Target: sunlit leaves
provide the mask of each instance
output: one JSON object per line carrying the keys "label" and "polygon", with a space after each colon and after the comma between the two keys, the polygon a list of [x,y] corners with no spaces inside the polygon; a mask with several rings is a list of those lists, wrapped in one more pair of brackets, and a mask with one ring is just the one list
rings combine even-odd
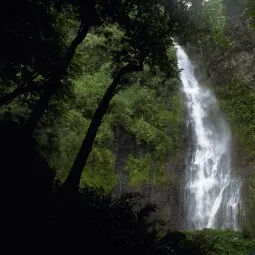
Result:
{"label": "sunlit leaves", "polygon": [[90,156],[89,161],[82,176],[81,181],[82,185],[86,184],[87,185],[91,187],[103,188],[105,192],[112,192],[113,187],[116,185],[117,181],[117,176],[115,172],[115,158],[112,151],[108,149],[105,148],[95,147]]}
{"label": "sunlit leaves", "polygon": [[143,157],[144,158],[139,159],[132,156],[129,157],[125,170],[127,172],[129,185],[138,188],[143,184],[148,183],[149,179],[149,175],[151,166],[151,156],[148,154]]}

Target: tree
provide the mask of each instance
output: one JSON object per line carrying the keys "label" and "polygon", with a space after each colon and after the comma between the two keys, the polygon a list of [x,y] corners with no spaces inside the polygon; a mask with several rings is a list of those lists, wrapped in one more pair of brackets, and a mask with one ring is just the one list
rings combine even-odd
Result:
{"label": "tree", "polygon": [[[92,0],[88,1],[76,1],[62,0],[56,1],[52,0],[35,2],[26,0],[19,1],[13,0],[8,2],[4,2],[3,13],[3,32],[6,36],[4,37],[2,49],[11,48],[10,45],[14,44],[12,51],[8,51],[9,55],[5,56],[5,49],[1,52],[8,61],[14,61],[19,63],[12,66],[14,78],[18,72],[25,73],[21,80],[21,84],[11,92],[4,95],[0,100],[0,105],[7,104],[16,97],[29,92],[40,91],[40,98],[34,107],[28,120],[26,125],[28,133],[32,134],[45,111],[52,97],[62,86],[62,81],[78,46],[83,41],[91,27],[100,24],[99,17],[96,10],[96,1]],[[70,45],[64,54],[51,47],[53,45],[58,45],[60,36],[58,31],[54,31],[56,38],[49,34],[49,42],[45,43],[45,39],[48,30],[52,31],[55,24],[56,27],[56,20],[54,20],[54,10],[58,15],[62,12],[67,13],[67,19],[69,13],[73,13],[76,7],[79,14],[80,25],[75,37]],[[20,82],[16,78],[12,83],[9,79],[5,79],[10,86]],[[32,69],[27,59],[33,61]],[[12,18],[5,16],[10,13],[14,14]],[[47,58],[49,54],[54,56],[54,59]],[[25,60],[25,70],[20,70],[24,63]],[[35,79],[40,76],[39,82]],[[6,73],[6,69],[2,70]],[[26,54],[19,54],[22,52]]]}
{"label": "tree", "polygon": [[[77,48],[85,38],[90,28],[102,26],[103,24],[116,22],[122,27],[130,26],[129,22],[131,21],[129,16],[132,11],[136,12],[133,7],[136,5],[136,1],[121,1],[117,0],[107,1],[92,0],[86,1],[77,0],[73,1],[69,0],[61,0],[57,1],[49,0],[45,2],[40,2],[36,3],[26,0],[19,1],[18,6],[14,0],[5,8],[3,8],[4,12],[8,13],[12,6],[17,6],[22,20],[27,16],[30,17],[30,13],[35,13],[33,18],[27,22],[28,26],[28,30],[32,30],[34,34],[41,29],[48,30],[46,24],[47,18],[38,21],[34,20],[37,16],[44,17],[40,12],[45,11],[48,16],[48,20],[52,21],[51,14],[52,7],[59,12],[74,12],[78,11],[80,24],[76,35],[68,49],[64,54],[58,54],[54,49],[50,50],[50,54],[55,56],[53,60],[45,59],[49,52],[44,52],[48,47],[44,45],[44,50],[38,49],[34,52],[42,52],[41,56],[39,59],[43,69],[46,63],[50,62],[49,68],[46,68],[47,72],[42,74],[40,67],[34,68],[26,74],[26,78],[21,80],[13,80],[12,85],[19,83],[21,84],[11,92],[4,95],[0,100],[0,105],[8,104],[12,100],[20,95],[35,92],[39,93],[40,98],[33,108],[26,125],[28,133],[32,134],[43,115],[49,103],[52,98],[62,86],[63,80],[68,68]],[[170,8],[173,18],[167,21],[171,23],[173,32],[176,25],[180,26],[179,22],[174,22],[180,13],[179,10],[184,9],[179,0],[177,4],[172,0],[174,8]],[[28,45],[25,51],[32,59],[37,59],[35,54],[29,50],[32,48],[29,43],[25,42],[20,44]],[[24,33],[20,35],[29,42],[30,34]],[[59,40],[50,37],[51,44]],[[19,36],[16,42],[22,42]],[[18,47],[13,47],[19,51],[23,51]],[[40,36],[38,42],[44,41]],[[39,28],[32,25],[38,23]],[[177,15],[172,10],[178,10]],[[7,23],[7,28],[13,26]],[[36,61],[33,66],[39,66]],[[30,65],[25,69],[30,70]],[[166,7],[169,9],[169,2]],[[55,22],[47,22],[50,24]],[[15,71],[15,76],[18,71]]]}
{"label": "tree", "polygon": [[0,100],[1,105],[9,103],[14,98],[22,94],[32,91],[41,90],[39,84],[52,74],[52,70],[54,70],[55,62],[61,57],[64,46],[62,40],[57,39],[62,37],[62,31],[58,30],[55,25],[57,17],[54,13],[53,1],[30,1],[24,0],[18,1],[13,0],[9,1],[2,1],[1,6],[0,29],[2,36],[0,51],[0,55],[1,59],[0,63],[1,69],[0,73],[1,85],[1,92],[5,94]]}
{"label": "tree", "polygon": [[154,2],[156,1],[140,0],[133,4],[128,4],[124,10],[123,16],[121,16],[126,18],[119,21],[120,27],[124,30],[124,34],[121,47],[113,52],[116,67],[113,80],[99,104],[97,109],[93,117],[81,147],[67,178],[64,184],[64,187],[75,192],[78,191],[81,175],[90,153],[98,130],[101,124],[103,118],[107,111],[110,102],[119,87],[120,89],[123,76],[135,71],[142,71],[145,64],[152,68],[158,68],[168,74],[172,72],[172,75],[176,74],[171,61],[168,61],[167,51],[169,46],[173,45],[173,39],[170,37],[174,34],[169,25],[170,18],[166,10],[162,1]]}
{"label": "tree", "polygon": [[[138,5],[141,5],[141,1],[127,1],[113,0],[108,2],[96,0],[84,1],[78,0],[76,1],[71,1],[72,4],[78,7],[80,23],[79,29],[75,38],[62,59],[58,63],[53,73],[43,86],[42,94],[28,120],[26,125],[29,133],[33,133],[38,123],[42,117],[53,95],[58,91],[61,86],[61,80],[65,74],[78,46],[85,38],[90,28],[101,26],[105,23],[112,23],[117,22],[120,26],[122,28],[127,31],[127,27],[142,25],[142,19],[147,17],[140,16],[139,21],[129,16],[136,15],[138,16],[142,13],[147,13],[141,7],[139,11]],[[144,37],[143,31],[139,30],[140,35],[136,34],[131,35],[127,34],[127,36],[136,36],[139,43],[141,43],[140,47],[140,51],[146,52],[146,48],[141,49],[141,46],[144,40],[149,39],[147,38],[139,39],[139,36]],[[176,26],[177,28],[181,25],[177,22],[172,22],[176,19],[175,15],[172,19],[163,22],[170,22],[172,26],[172,31],[174,31]],[[172,9],[187,9],[186,2],[181,1]],[[162,9],[158,14],[162,15],[164,11],[163,3],[161,3]],[[152,6],[156,6],[160,4],[161,0],[152,4]],[[133,27],[133,32],[138,32],[137,28]],[[144,30],[147,24],[143,23],[144,28],[141,28]],[[158,58],[164,57],[159,55],[158,54]],[[149,38],[153,39],[153,37]]]}
{"label": "tree", "polygon": [[41,96],[30,115],[30,116],[26,124],[26,128],[29,134],[33,134],[34,130],[35,130],[38,123],[42,117],[52,97],[61,87],[61,80],[66,73],[68,67],[75,54],[77,47],[82,43],[86,36],[89,30],[93,25],[97,25],[98,21],[98,17],[96,11],[96,1],[92,0],[88,1],[78,1],[80,24],[79,28],[75,37],[71,44],[67,50],[63,58],[58,62],[54,71],[51,77],[47,80],[43,86],[44,87],[43,92]]}
{"label": "tree", "polygon": [[[105,22],[113,22],[117,19],[124,19],[124,23],[126,15],[125,16],[123,12],[125,4],[121,6],[122,2],[118,0],[114,0],[109,2],[93,0],[84,1],[82,0],[77,0],[71,1],[71,0],[67,2],[69,2],[73,5],[78,9],[80,24],[79,28],[77,32],[76,36],[67,50],[63,58],[59,60],[52,75],[49,77],[43,85],[43,89],[42,94],[39,99],[31,113],[29,118],[26,124],[26,128],[29,134],[33,134],[34,130],[35,130],[38,123],[42,117],[49,103],[52,98],[61,87],[61,80],[66,73],[68,67],[75,54],[77,47],[82,43],[86,36],[88,32],[92,27],[96,27],[101,25]],[[60,3],[66,3],[66,1],[60,1]],[[130,1],[126,1],[127,4]]]}

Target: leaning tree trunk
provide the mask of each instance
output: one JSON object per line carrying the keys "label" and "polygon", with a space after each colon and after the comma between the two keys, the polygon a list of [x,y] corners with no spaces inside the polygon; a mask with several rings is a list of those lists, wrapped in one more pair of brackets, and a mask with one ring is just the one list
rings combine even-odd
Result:
{"label": "leaning tree trunk", "polygon": [[76,193],[79,189],[80,180],[82,173],[87,161],[92,149],[93,145],[95,139],[103,118],[107,111],[111,100],[115,94],[118,86],[120,83],[121,79],[125,74],[136,71],[141,71],[142,67],[138,65],[131,65],[131,64],[122,68],[115,77],[111,84],[105,93],[98,106],[94,114],[86,134],[82,144],[74,162],[72,167],[66,180],[62,187],[72,193]]}
{"label": "leaning tree trunk", "polygon": [[69,65],[75,54],[75,52],[79,44],[83,43],[82,42],[85,38],[88,32],[89,28],[89,26],[82,23],[76,36],[72,43],[68,49],[63,59],[60,63],[57,69],[54,73],[52,77],[47,81],[46,82],[44,86],[43,92],[35,107],[30,116],[26,124],[26,128],[28,133],[32,135],[37,126],[38,123],[42,117],[48,105],[48,104],[52,97],[57,91],[60,88],[61,84],[61,79],[65,73]]}

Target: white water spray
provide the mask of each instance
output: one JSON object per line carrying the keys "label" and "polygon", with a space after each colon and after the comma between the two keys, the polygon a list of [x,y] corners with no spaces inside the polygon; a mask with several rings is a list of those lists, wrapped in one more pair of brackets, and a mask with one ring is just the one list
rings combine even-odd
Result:
{"label": "white water spray", "polygon": [[240,200],[240,182],[233,177],[231,157],[231,132],[221,113],[216,99],[209,89],[200,86],[194,74],[194,68],[182,47],[176,45],[177,51],[178,65],[180,69],[183,69],[180,75],[181,80],[183,84],[183,90],[187,99],[187,105],[189,117],[188,123],[191,127],[194,134],[193,148],[187,164],[185,180],[184,202],[187,220],[186,227],[188,229],[217,228],[222,229],[229,228],[238,230],[238,207]]}

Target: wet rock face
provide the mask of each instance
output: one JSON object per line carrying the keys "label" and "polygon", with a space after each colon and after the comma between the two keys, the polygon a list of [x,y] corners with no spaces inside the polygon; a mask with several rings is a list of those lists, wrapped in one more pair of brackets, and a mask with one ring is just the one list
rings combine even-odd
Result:
{"label": "wet rock face", "polygon": [[[220,85],[228,82],[230,78],[234,76],[238,77],[242,77],[246,81],[250,83],[254,83],[255,79],[255,68],[254,64],[255,54],[255,46],[250,46],[254,43],[249,44],[247,42],[243,42],[248,44],[247,45],[242,47],[237,45],[228,50],[220,56],[215,56],[212,61],[208,62],[207,65],[209,77],[214,81],[216,85]],[[254,38],[249,38],[250,42],[255,42],[255,35]]]}
{"label": "wet rock face", "polygon": [[224,9],[227,14],[227,16],[232,17],[237,17],[237,15],[239,15],[242,11],[243,13],[244,7],[244,1],[242,0],[223,0],[223,3],[225,7],[229,7]]}
{"label": "wet rock face", "polygon": [[225,56],[216,60],[215,60],[208,64],[210,78],[214,81],[216,85],[227,83],[229,79],[229,77],[232,77],[234,73],[235,75],[236,76],[240,76],[245,78],[248,82],[251,81],[255,80],[255,71],[253,63],[254,63],[255,54],[255,50],[248,51],[244,51],[242,50],[239,52],[229,51]]}
{"label": "wet rock face", "polygon": [[181,223],[183,218],[182,211],[182,202],[180,198],[180,190],[177,185],[177,187],[156,187],[152,185],[144,185],[142,188],[141,193],[145,196],[145,200],[157,205],[157,208],[154,215],[152,217],[157,219],[161,219],[166,222],[165,228],[170,230],[174,230],[182,228],[181,227]]}
{"label": "wet rock face", "polygon": [[127,190],[127,174],[124,169],[126,164],[128,160],[128,156],[133,152],[136,150],[135,141],[133,137],[125,132],[123,128],[119,127],[117,127],[115,131],[115,137],[113,146],[113,150],[116,157],[116,162],[115,167],[118,178],[118,182],[116,186],[114,191],[114,195],[119,196],[124,192]]}
{"label": "wet rock face", "polygon": [[207,47],[198,49],[195,44],[189,47],[189,54],[192,58],[192,53],[194,58],[199,65],[200,75],[201,77],[201,71],[207,74],[202,78],[205,79],[209,78],[211,82],[214,86],[221,86],[227,83],[234,76],[243,78],[247,82],[251,84],[255,84],[255,67],[254,63],[255,55],[255,31],[250,28],[249,20],[245,12],[244,0],[223,0],[224,8],[224,12],[226,15],[226,26],[225,35],[231,40],[231,46],[227,48],[220,48],[215,47],[211,49]]}
{"label": "wet rock face", "polygon": [[115,139],[113,148],[116,158],[116,172],[118,176],[118,182],[112,195],[117,197],[126,192],[140,192],[144,198],[145,202],[149,202],[157,206],[155,213],[150,216],[154,219],[159,219],[165,221],[166,225],[163,227],[169,230],[175,230],[183,228],[182,224],[184,221],[182,198],[182,184],[184,179],[185,159],[186,148],[189,148],[184,144],[188,142],[188,134],[185,130],[183,134],[183,155],[178,160],[172,159],[169,155],[169,161],[165,162],[165,169],[167,178],[169,178],[169,184],[160,186],[153,184],[153,171],[150,174],[148,183],[140,185],[139,189],[135,189],[134,187],[130,187],[128,183],[128,174],[125,168],[130,155],[137,157],[142,156],[150,151],[150,147],[138,145],[135,140],[131,135],[126,133],[124,129],[118,127],[115,132]]}

